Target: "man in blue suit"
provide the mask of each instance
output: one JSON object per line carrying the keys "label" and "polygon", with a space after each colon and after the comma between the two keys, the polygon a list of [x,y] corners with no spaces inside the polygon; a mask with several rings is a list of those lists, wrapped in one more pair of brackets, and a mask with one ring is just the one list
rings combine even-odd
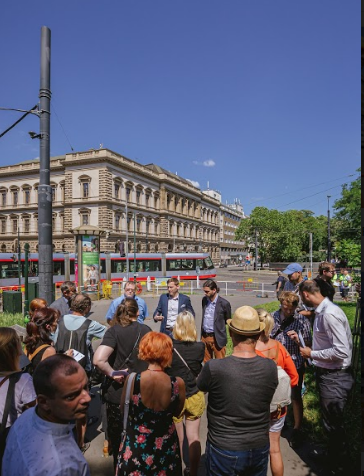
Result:
{"label": "man in blue suit", "polygon": [[155,322],[161,321],[160,332],[164,333],[172,337],[172,331],[179,313],[183,311],[190,311],[195,317],[195,313],[189,297],[179,293],[179,281],[175,278],[170,278],[167,282],[168,293],[160,296],[159,302],[157,308],[154,313],[153,316]]}

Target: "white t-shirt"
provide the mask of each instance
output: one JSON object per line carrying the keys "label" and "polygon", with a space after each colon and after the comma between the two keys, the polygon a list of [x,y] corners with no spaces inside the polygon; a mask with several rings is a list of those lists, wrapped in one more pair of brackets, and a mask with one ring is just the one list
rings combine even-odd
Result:
{"label": "white t-shirt", "polygon": [[[15,407],[13,406],[10,407],[9,415],[7,421],[6,427],[10,427],[23,412],[24,405],[28,404],[36,400],[36,394],[34,389],[32,377],[26,373],[22,373],[18,381],[15,386],[14,397]],[[0,388],[0,422],[2,421],[3,413],[5,405],[6,398],[9,386],[9,380],[8,378]],[[0,375],[0,384],[5,376]]]}

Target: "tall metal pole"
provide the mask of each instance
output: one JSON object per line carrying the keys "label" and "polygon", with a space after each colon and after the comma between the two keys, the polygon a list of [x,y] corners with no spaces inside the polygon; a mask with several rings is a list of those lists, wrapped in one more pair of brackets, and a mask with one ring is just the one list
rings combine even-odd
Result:
{"label": "tall metal pole", "polygon": [[133,214],[134,222],[134,281],[136,284],[137,279],[136,278],[136,214],[134,210],[134,216]]}
{"label": "tall metal pole", "polygon": [[126,217],[126,245],[125,249],[126,255],[127,276],[127,281],[129,281],[129,254],[128,256],[129,250],[129,246],[128,239],[129,241],[128,228],[128,202],[126,201],[125,209]]}
{"label": "tall metal pole", "polygon": [[50,184],[50,101],[51,97],[50,84],[51,33],[49,28],[41,27],[41,53],[40,86],[39,94],[40,102],[40,175],[38,193],[38,232],[39,274],[39,296],[45,299],[49,305],[53,300],[53,270],[52,247],[52,190]]}
{"label": "tall metal pole", "polygon": [[310,279],[314,278],[313,277],[313,234],[311,233],[309,233],[309,249],[310,267]]}
{"label": "tall metal pole", "polygon": [[331,239],[330,220],[330,195],[327,196],[328,202],[328,213],[327,211],[328,217],[328,229],[327,248],[327,261],[330,262],[331,262]]}
{"label": "tall metal pole", "polygon": [[29,307],[29,291],[28,280],[29,260],[29,251],[30,247],[28,243],[25,243],[24,246],[25,259],[24,266],[24,282],[25,286],[24,303],[24,315],[26,316],[28,315]]}
{"label": "tall metal pole", "polygon": [[258,236],[257,227],[255,230],[255,257],[254,270],[256,270],[257,272],[258,268]]}
{"label": "tall metal pole", "polygon": [[22,272],[21,265],[21,253],[20,240],[20,236],[19,221],[18,219],[17,226],[17,234],[18,238],[17,243],[18,263],[18,279],[19,291],[21,291],[21,270]]}

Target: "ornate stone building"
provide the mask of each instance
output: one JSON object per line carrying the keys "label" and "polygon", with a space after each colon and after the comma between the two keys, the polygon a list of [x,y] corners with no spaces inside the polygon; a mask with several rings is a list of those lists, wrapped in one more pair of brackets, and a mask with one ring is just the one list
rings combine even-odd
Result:
{"label": "ornate stone building", "polygon": [[233,204],[221,204],[221,196],[220,192],[213,190],[206,190],[202,193],[220,201],[220,216],[219,220],[220,228],[220,255],[221,263],[232,264],[237,264],[241,261],[245,262],[245,257],[247,254],[245,241],[235,241],[235,232],[239,225],[241,220],[248,218],[245,214],[242,206],[239,200],[236,198]]}
{"label": "ornate stone building", "polygon": [[[220,262],[220,201],[203,193],[186,180],[154,164],[142,165],[107,149],[92,150],[77,152],[51,158],[52,211],[53,215],[53,244],[55,252],[75,252],[73,229],[81,225],[94,225],[107,231],[106,235],[101,238],[101,251],[119,251],[119,242],[127,244],[129,252],[134,251],[134,235],[138,252],[175,251],[208,251],[215,262]],[[39,183],[39,161],[29,161],[0,168],[0,252],[15,252],[18,235],[21,243],[29,242],[32,253],[36,252],[38,245],[38,214],[37,191]]]}

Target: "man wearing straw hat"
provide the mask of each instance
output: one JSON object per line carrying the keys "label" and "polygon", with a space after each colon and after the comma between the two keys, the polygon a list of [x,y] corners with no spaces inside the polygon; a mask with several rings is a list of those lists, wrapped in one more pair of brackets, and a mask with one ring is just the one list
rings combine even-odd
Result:
{"label": "man wearing straw hat", "polygon": [[269,432],[270,404],[275,390],[278,384],[277,367],[274,361],[258,356],[255,351],[256,343],[265,326],[259,319],[257,311],[249,306],[242,306],[235,311],[232,319],[227,320],[229,331],[233,344],[233,354],[226,358],[209,360],[205,365],[197,381],[198,388],[205,392],[209,392],[207,413],[208,423],[208,432],[206,448],[206,475],[232,476],[242,474],[246,471],[252,476],[266,476],[269,452]]}

